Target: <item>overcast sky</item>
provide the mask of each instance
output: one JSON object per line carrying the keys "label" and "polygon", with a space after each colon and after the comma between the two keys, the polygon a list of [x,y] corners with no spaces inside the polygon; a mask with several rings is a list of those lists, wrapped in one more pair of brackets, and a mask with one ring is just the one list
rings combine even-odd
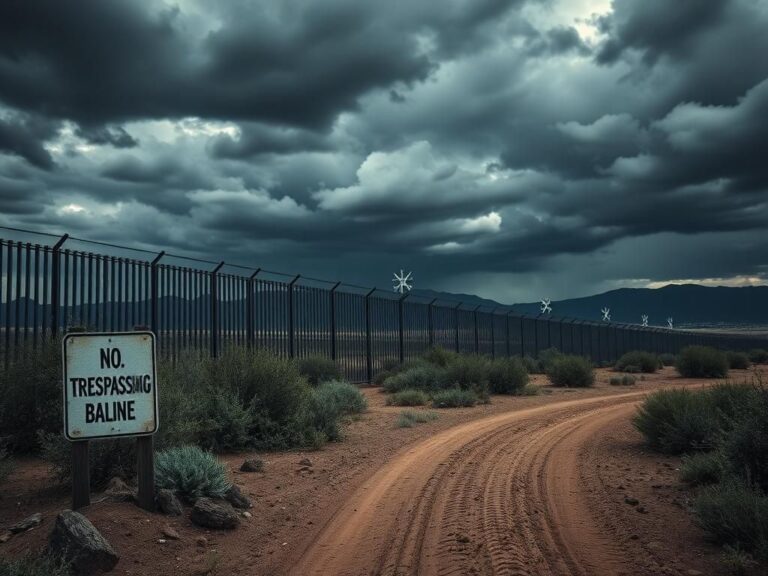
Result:
{"label": "overcast sky", "polygon": [[655,286],[688,279],[709,284],[767,283],[768,268],[768,3],[764,0],[433,0],[87,1],[8,0],[0,3],[0,223],[155,249],[385,287],[395,269],[413,270],[417,287],[474,293],[506,302],[579,296],[621,286]]}

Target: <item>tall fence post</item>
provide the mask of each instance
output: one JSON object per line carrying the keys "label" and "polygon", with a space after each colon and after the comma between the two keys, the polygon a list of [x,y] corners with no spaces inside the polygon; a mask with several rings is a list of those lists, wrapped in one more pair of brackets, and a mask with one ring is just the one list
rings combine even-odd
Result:
{"label": "tall fence post", "polygon": [[[337,282],[331,289],[329,295],[330,300],[329,304],[330,320],[330,336],[331,358],[334,362],[337,358],[337,339],[336,316],[336,291],[342,282]],[[367,295],[366,298],[365,304],[366,312],[366,330],[368,323],[368,310]],[[369,382],[370,380],[370,373],[369,375]]]}
{"label": "tall fence post", "polygon": [[210,273],[211,313],[211,353],[214,358],[218,357],[219,353],[219,333],[218,292],[218,272],[224,265],[224,261],[221,261]]}
{"label": "tall fence post", "polygon": [[247,325],[247,342],[249,347],[253,348],[255,344],[255,321],[254,317],[255,307],[255,301],[254,288],[257,275],[261,272],[261,268],[259,266],[248,279],[246,284],[247,288],[246,299],[246,311],[247,317],[246,321]]}
{"label": "tall fence post", "polygon": [[437,301],[437,297],[428,303],[428,342],[430,350],[434,345],[434,324],[433,313],[434,309],[433,304]]}
{"label": "tall fence post", "polygon": [[474,329],[475,351],[475,355],[479,354],[479,336],[478,323],[477,310],[481,307],[478,304],[473,311],[474,323]]}
{"label": "tall fence post", "polygon": [[[51,335],[53,339],[58,332],[59,322],[60,292],[60,257],[59,259],[60,248],[69,237],[69,234],[64,234],[56,243],[52,248],[51,277]],[[7,299],[10,303],[10,292]]]}
{"label": "tall fence post", "polygon": [[458,354],[460,351],[459,324],[459,317],[458,313],[460,308],[462,304],[460,301],[454,308],[455,332],[455,350]]}
{"label": "tall fence post", "polygon": [[366,346],[366,370],[368,383],[372,385],[373,379],[372,345],[372,337],[370,313],[370,296],[378,290],[374,287],[365,295],[364,300],[365,324],[365,332],[366,338],[365,342]]}
{"label": "tall fence post", "polygon": [[405,354],[404,353],[404,303],[405,299],[410,295],[405,293],[398,301],[398,308],[399,324],[398,328],[399,334],[399,359],[401,364],[404,363]]}
{"label": "tall fence post", "polygon": [[289,323],[288,330],[289,328],[289,357],[293,358],[295,354],[295,322],[294,299],[294,284],[300,279],[301,275],[296,275],[288,285]]}
{"label": "tall fence post", "polygon": [[495,313],[498,307],[494,307],[491,312],[491,341],[492,351],[491,355],[492,359],[495,359]]}
{"label": "tall fence post", "polygon": [[159,290],[158,265],[159,261],[164,257],[166,251],[162,251],[150,262],[151,286],[151,292],[150,296],[151,300],[150,320],[151,324],[151,329],[159,340]]}
{"label": "tall fence post", "polygon": [[509,311],[505,316],[505,323],[506,329],[505,327],[506,337],[506,356],[511,358],[511,349],[510,326],[510,320],[509,318],[513,311]]}

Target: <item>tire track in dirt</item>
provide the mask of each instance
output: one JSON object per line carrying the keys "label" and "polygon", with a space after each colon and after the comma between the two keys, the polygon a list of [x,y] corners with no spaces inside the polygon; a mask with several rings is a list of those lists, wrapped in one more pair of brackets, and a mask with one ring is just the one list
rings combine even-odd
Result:
{"label": "tire track in dirt", "polygon": [[634,392],[607,397],[567,401],[490,417],[451,428],[407,449],[388,462],[352,494],[344,506],[334,515],[290,572],[294,574],[426,574],[430,575],[475,574],[549,575],[572,574],[584,575],[632,573],[634,563],[616,543],[589,497],[581,462],[583,450],[590,438],[617,419],[628,417],[646,392]]}

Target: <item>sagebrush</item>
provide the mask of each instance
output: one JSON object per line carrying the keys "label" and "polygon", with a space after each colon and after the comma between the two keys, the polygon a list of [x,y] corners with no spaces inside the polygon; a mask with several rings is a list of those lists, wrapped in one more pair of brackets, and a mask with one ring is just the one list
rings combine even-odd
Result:
{"label": "sagebrush", "polygon": [[548,365],[546,373],[550,381],[554,386],[563,387],[589,387],[593,385],[595,377],[593,367],[590,361],[583,357],[572,355],[561,355]]}
{"label": "sagebrush", "polygon": [[158,452],[155,458],[155,470],[156,484],[158,488],[172,490],[188,502],[192,502],[202,497],[222,498],[230,487],[226,467],[211,453],[203,450],[196,446],[181,446]]}

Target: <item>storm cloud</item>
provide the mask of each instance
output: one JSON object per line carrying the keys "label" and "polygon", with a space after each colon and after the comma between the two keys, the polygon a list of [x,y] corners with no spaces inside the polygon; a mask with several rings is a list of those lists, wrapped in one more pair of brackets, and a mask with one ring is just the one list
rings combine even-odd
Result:
{"label": "storm cloud", "polygon": [[475,293],[507,302],[532,299],[544,292],[556,299],[619,286],[640,286],[681,279],[768,282],[765,260],[768,224],[768,59],[768,4],[751,0],[676,1],[582,0],[448,0],[442,2],[331,0],[320,3],[308,0],[213,2],[204,0],[84,1],[74,7],[59,2],[32,0],[0,5],[0,225],[74,234],[98,240],[371,285],[386,285],[393,269],[414,269],[417,286]]}

